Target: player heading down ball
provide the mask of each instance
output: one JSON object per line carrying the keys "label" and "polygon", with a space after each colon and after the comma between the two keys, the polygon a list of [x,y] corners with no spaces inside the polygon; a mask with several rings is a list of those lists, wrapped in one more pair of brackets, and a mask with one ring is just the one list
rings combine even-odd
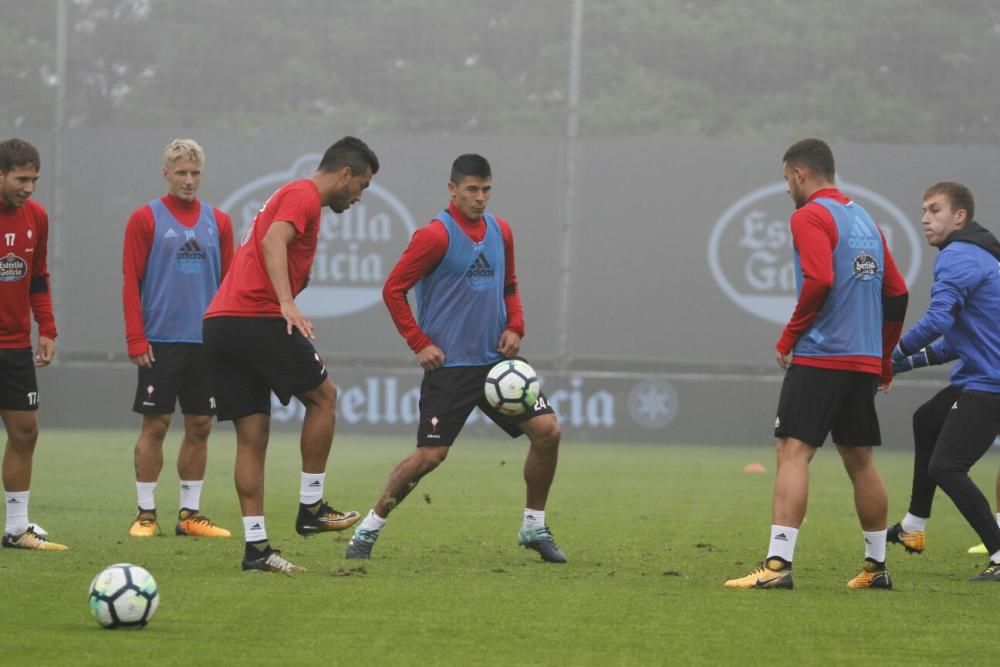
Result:
{"label": "player heading down ball", "polygon": [[215,381],[219,420],[233,420],[237,439],[235,479],[243,517],[245,540],[243,570],[291,573],[302,569],[286,560],[270,545],[264,520],[264,472],[270,425],[271,391],[286,405],[293,395],[306,406],[300,444],[301,461],[300,504],[294,530],[304,536],[349,528],[359,517],[356,512],[339,512],[324,501],[325,472],[334,436],[336,389],[311,341],[314,337],[312,322],[293,300],[306,287],[315,254],[323,207],[341,214],[360,199],[380,165],[375,153],[360,139],[345,136],[327,149],[314,175],[285,184],[267,199],[243,237],[230,270],[205,314],[204,335],[207,358]]}

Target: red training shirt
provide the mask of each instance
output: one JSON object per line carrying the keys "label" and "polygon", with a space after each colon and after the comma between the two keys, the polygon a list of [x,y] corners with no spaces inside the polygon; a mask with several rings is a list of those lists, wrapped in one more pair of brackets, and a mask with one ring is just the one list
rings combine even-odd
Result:
{"label": "red training shirt", "polygon": [[38,325],[39,335],[55,339],[57,334],[53,312],[47,263],[48,217],[43,205],[29,199],[19,208],[12,207],[6,201],[0,200],[0,348],[9,349],[31,348],[31,314]]}
{"label": "red training shirt", "polygon": [[[419,281],[434,270],[447,252],[449,241],[447,229],[441,221],[433,220],[428,224],[415,231],[408,246],[391,272],[383,288],[383,298],[395,325],[412,350],[417,353],[433,343],[420,328],[415,319],[405,294]],[[505,260],[505,274],[504,297],[508,319],[507,328],[523,338],[525,331],[522,303],[517,288],[513,236],[509,223],[497,217],[504,244]],[[473,221],[468,219],[452,202],[447,209],[459,226],[473,242],[481,242],[485,236],[487,227],[484,219]]]}
{"label": "red training shirt", "polygon": [[[154,240],[155,220],[152,210],[148,203],[136,209],[130,216],[125,229],[123,255],[123,281],[122,294],[128,356],[134,357],[145,353],[150,347],[145,335],[141,301],[140,285],[145,275],[148,260]],[[200,216],[201,204],[200,200],[189,202],[168,193],[159,199],[182,225],[191,228],[195,227]],[[230,216],[219,209],[213,208],[219,232],[222,277],[228,272],[233,258],[233,230]]]}
{"label": "red training shirt", "polygon": [[297,295],[306,287],[317,246],[322,207],[318,188],[312,179],[300,179],[284,185],[268,198],[241,240],[231,270],[223,280],[205,315],[206,318],[227,316],[250,317],[282,317],[277,296],[266,270],[261,243],[273,222],[287,222],[295,226],[296,236],[287,248],[289,280],[293,296]]}

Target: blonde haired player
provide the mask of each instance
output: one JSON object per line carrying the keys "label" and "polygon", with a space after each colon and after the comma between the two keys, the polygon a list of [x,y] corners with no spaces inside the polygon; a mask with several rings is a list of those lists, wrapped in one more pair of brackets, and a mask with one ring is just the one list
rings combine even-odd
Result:
{"label": "blonde haired player", "polygon": [[192,139],[174,139],[164,149],[163,176],[167,184],[167,194],[134,210],[127,223],[124,240],[122,293],[128,355],[139,371],[133,410],[143,416],[134,452],[138,513],[128,530],[132,537],[150,537],[160,532],[156,511],[155,490],[163,462],[163,444],[177,402],[184,416],[184,434],[176,460],[181,492],[175,534],[205,537],[229,537],[231,533],[200,514],[200,500],[207,460],[207,445],[216,403],[202,348],[202,316],[230,265],[233,254],[233,232],[229,215],[197,199],[205,161],[203,148]]}

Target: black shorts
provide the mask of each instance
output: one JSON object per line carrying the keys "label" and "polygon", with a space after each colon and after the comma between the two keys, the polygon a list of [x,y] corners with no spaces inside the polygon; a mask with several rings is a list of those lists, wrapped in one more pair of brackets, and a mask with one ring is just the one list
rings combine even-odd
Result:
{"label": "black shorts", "polygon": [[290,336],[284,318],[264,317],[219,317],[206,319],[203,325],[203,337],[209,368],[215,383],[218,419],[222,421],[231,420],[254,414],[270,414],[272,390],[283,405],[287,405],[292,397],[320,386],[328,377],[325,365],[311,343],[295,328]]}
{"label": "black shorts", "polygon": [[34,411],[38,409],[38,388],[33,353],[31,348],[23,349],[0,349],[0,406],[0,410]]}
{"label": "black shorts", "polygon": [[834,444],[845,446],[881,446],[880,430],[874,402],[878,384],[878,375],[854,371],[834,370],[792,364],[786,371],[779,399],[774,435],[779,438],[793,437],[815,447],[821,447],[831,431]]}
{"label": "black shorts", "polygon": [[155,361],[150,368],[138,367],[138,379],[132,411],[142,414],[172,414],[178,401],[183,414],[198,415],[215,415],[215,399],[202,345],[197,343],[156,343],[151,344]]}
{"label": "black shorts", "polygon": [[537,416],[555,413],[542,392],[533,408],[519,415],[511,416],[499,412],[486,401],[484,391],[485,379],[493,364],[481,366],[442,367],[425,373],[421,386],[420,404],[420,421],[418,427],[417,446],[451,446],[474,408],[478,408],[513,438],[520,436],[523,432],[520,427],[520,423]]}

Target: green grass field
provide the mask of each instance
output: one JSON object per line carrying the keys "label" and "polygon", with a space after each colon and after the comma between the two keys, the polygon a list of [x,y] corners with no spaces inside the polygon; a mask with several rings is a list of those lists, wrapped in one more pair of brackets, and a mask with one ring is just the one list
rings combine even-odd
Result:
{"label": "green grass field", "polygon": [[[43,431],[35,466],[30,516],[72,549],[66,553],[0,552],[2,664],[240,664],[599,665],[616,664],[996,664],[1000,641],[992,623],[1000,598],[1000,586],[965,582],[985,565],[984,559],[964,553],[978,539],[940,492],[925,554],[907,557],[895,544],[889,552],[894,591],[849,591],[845,585],[861,565],[863,549],[846,476],[832,447],[823,449],[813,463],[810,511],[798,542],[795,591],[735,591],[722,589],[724,579],[747,572],[766,551],[774,454],[770,447],[726,448],[565,443],[547,517],[570,564],[545,564],[515,543],[523,502],[523,441],[462,440],[444,466],[428,477],[392,516],[369,563],[343,560],[347,534],[302,539],[292,530],[298,490],[298,447],[292,436],[275,434],[269,454],[267,516],[271,542],[309,572],[293,576],[241,572],[242,529],[231,479],[233,435],[223,427],[214,437],[202,510],[235,534],[229,541],[166,536],[138,541],[126,536],[135,504],[131,457],[133,433]],[[152,623],[142,631],[105,631],[96,626],[87,606],[88,583],[102,567],[122,560],[144,565],[159,581],[162,605]],[[392,465],[410,451],[409,439],[369,439],[344,434],[338,437],[327,480],[327,497],[338,509],[368,510]],[[890,521],[898,520],[906,509],[911,461],[909,453],[883,452],[878,458],[891,495]],[[162,519],[177,511],[176,433],[169,439],[157,499]],[[991,499],[998,457],[992,452],[973,472]],[[767,474],[745,474],[741,468],[752,460],[766,464]]]}

